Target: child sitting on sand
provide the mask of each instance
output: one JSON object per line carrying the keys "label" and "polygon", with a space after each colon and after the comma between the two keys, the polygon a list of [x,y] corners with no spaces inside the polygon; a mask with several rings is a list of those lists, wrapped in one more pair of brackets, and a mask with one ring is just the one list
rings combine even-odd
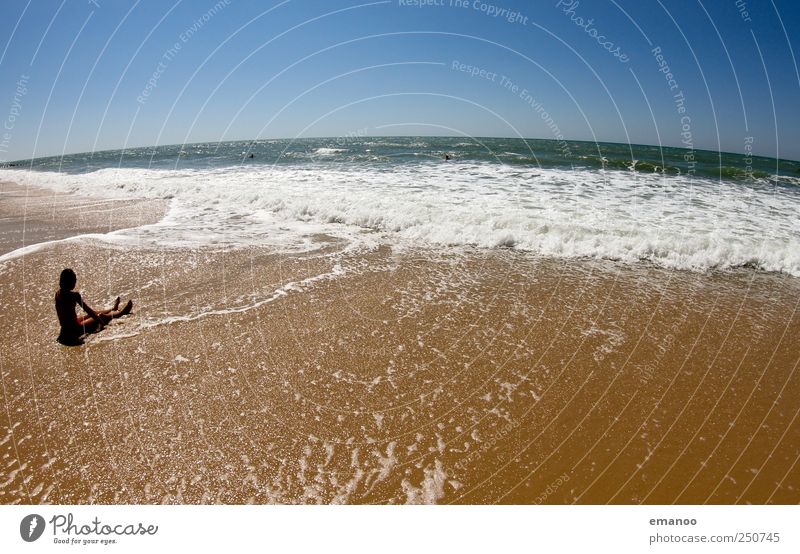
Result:
{"label": "child sitting on sand", "polygon": [[[131,300],[119,311],[120,298],[118,296],[112,308],[98,313],[82,301],[80,294],[72,290],[76,286],[77,278],[75,272],[68,268],[61,272],[59,283],[60,287],[55,294],[55,306],[61,330],[57,340],[61,344],[70,346],[83,344],[82,335],[99,331],[111,320],[130,313],[133,305]],[[78,317],[75,312],[76,305],[81,307],[88,315]]]}

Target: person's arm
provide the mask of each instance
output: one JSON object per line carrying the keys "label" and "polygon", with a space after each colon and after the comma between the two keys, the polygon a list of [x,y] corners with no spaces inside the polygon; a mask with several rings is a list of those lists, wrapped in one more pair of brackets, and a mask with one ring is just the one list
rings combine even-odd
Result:
{"label": "person's arm", "polygon": [[83,301],[79,293],[76,292],[76,302],[87,314],[93,318],[98,325],[98,329],[104,328],[104,323],[98,314],[87,304]]}

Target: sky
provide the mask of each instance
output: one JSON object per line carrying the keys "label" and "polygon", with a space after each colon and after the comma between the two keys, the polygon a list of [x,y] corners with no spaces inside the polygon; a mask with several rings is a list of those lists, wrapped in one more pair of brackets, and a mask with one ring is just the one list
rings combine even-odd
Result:
{"label": "sky", "polygon": [[800,159],[800,50],[800,7],[795,0],[563,0],[534,1],[442,0],[270,0],[262,2],[239,0],[4,0],[0,32],[0,161],[143,146],[212,141],[355,135],[439,135],[560,139],[676,146]]}

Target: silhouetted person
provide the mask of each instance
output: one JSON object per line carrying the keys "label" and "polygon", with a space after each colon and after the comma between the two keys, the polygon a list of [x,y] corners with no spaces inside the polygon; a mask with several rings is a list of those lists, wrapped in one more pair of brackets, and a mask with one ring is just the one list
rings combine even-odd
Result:
{"label": "silhouetted person", "polygon": [[[111,320],[127,314],[131,312],[133,304],[130,299],[121,311],[119,308],[120,298],[116,298],[114,306],[110,309],[97,312],[84,303],[79,293],[73,290],[77,281],[77,276],[72,269],[67,268],[60,273],[59,288],[55,294],[55,306],[61,330],[57,340],[64,345],[71,346],[83,344],[82,335],[99,331]],[[86,312],[87,316],[76,316],[75,307],[79,306]]]}

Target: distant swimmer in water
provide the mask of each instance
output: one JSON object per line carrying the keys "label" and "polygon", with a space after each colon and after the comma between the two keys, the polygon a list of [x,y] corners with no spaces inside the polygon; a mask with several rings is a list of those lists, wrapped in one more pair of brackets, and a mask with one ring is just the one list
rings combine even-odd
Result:
{"label": "distant swimmer in water", "polygon": [[248,158],[250,159],[254,158],[254,154],[252,153],[250,154],[249,154]]}
{"label": "distant swimmer in water", "polygon": [[446,161],[450,161],[452,159],[450,155],[449,154],[445,154],[444,159]]}
{"label": "distant swimmer in water", "polygon": [[[80,294],[73,290],[77,281],[76,273],[71,269],[67,268],[60,273],[59,287],[55,295],[55,306],[61,330],[57,340],[63,345],[72,346],[83,344],[82,335],[99,331],[113,319],[129,314],[134,306],[130,299],[123,308],[119,310],[120,298],[117,297],[111,309],[96,312],[83,301]],[[76,306],[80,306],[88,315],[84,316],[77,316],[75,312]]]}

